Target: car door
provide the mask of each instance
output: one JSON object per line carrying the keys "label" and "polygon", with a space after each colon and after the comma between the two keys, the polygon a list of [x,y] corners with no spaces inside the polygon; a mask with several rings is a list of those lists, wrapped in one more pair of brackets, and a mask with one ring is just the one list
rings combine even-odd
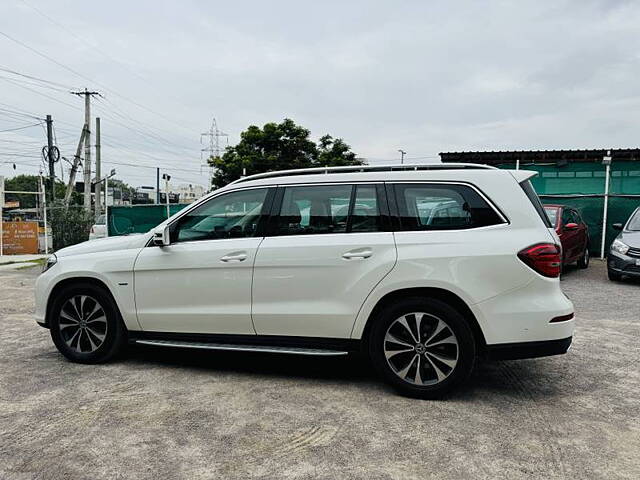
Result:
{"label": "car door", "polygon": [[253,262],[262,237],[263,226],[273,193],[266,188],[250,188],[222,194],[214,197],[189,211],[170,225],[170,246],[149,246],[143,249],[136,261],[134,268],[134,284],[137,315],[142,328],[149,331],[234,334],[255,334],[251,318],[251,286]]}
{"label": "car door", "polygon": [[562,209],[560,233],[559,234],[564,252],[563,254],[564,258],[564,262],[569,263],[573,261],[580,253],[581,245],[579,245],[580,233],[578,229],[568,229],[567,225],[575,222],[571,209],[566,207]]}
{"label": "car door", "polygon": [[572,209],[572,216],[573,220],[578,226],[578,232],[576,244],[577,249],[576,254],[578,256],[583,256],[585,244],[588,249],[588,227],[577,210]]}
{"label": "car door", "polygon": [[274,205],[269,234],[261,244],[256,258],[254,271],[252,313],[255,329],[258,334],[315,337],[349,338],[357,313],[371,291],[394,266],[396,259],[396,252],[393,234],[388,227],[387,205],[382,184],[318,184],[286,186],[279,188]]}

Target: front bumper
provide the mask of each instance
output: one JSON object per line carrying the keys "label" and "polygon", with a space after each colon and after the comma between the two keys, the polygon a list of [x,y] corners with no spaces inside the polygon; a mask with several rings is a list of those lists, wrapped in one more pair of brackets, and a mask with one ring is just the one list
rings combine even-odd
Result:
{"label": "front bumper", "polygon": [[487,350],[488,358],[495,360],[507,360],[533,358],[563,354],[567,352],[572,342],[572,337],[568,337],[563,339],[540,341],[529,342],[511,343],[488,345]]}
{"label": "front bumper", "polygon": [[609,270],[622,275],[640,277],[640,266],[638,262],[640,258],[621,254],[614,251],[610,251],[607,260],[607,266]]}

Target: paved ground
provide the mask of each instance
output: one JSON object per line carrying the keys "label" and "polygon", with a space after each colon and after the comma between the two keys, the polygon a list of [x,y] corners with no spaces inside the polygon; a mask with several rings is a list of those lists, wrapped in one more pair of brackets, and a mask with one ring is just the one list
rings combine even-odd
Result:
{"label": "paved ground", "polygon": [[561,357],[482,365],[470,386],[448,401],[416,401],[397,396],[373,376],[365,363],[344,358],[329,359],[137,349],[121,362],[102,366],[85,366],[68,363],[55,350],[45,329],[37,327],[31,318],[36,270],[0,271],[0,479],[127,478],[391,478],[395,479],[526,478],[640,478],[640,283],[609,283],[602,264],[595,262],[588,271],[570,270],[563,279],[563,288],[576,304],[579,326],[572,351]]}

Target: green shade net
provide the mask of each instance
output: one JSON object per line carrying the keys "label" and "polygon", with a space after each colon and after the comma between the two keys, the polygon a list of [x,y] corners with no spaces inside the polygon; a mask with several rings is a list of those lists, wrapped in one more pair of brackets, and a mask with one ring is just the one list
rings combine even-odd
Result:
{"label": "green shade net", "polygon": [[[530,180],[543,203],[569,205],[577,209],[589,227],[590,241],[590,251],[598,256],[600,252],[604,207],[605,175],[605,166],[595,162],[572,162],[564,166],[558,166],[554,163],[548,164],[521,164],[520,169],[537,171],[538,175]],[[611,166],[610,188],[609,193],[607,226],[605,246],[606,250],[618,233],[610,226],[614,223],[625,223],[631,214],[640,204],[640,162],[614,162]],[[499,168],[515,169],[515,163],[499,164]]]}
{"label": "green shade net", "polygon": [[[126,235],[132,233],[144,233],[152,229],[167,218],[166,205],[155,205],[114,206],[108,208],[108,227],[109,236],[115,236]],[[170,204],[170,214],[172,215],[179,211],[189,204]]]}

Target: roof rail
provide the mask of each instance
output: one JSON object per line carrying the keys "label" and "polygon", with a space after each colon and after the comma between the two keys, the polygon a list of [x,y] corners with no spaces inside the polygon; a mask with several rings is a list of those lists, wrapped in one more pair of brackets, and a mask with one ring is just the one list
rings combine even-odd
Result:
{"label": "roof rail", "polygon": [[463,169],[484,169],[497,170],[496,167],[481,164],[463,163],[434,163],[432,164],[371,165],[338,166],[336,167],[320,167],[275,171],[256,174],[241,178],[234,181],[229,184],[230,185],[258,179],[301,175],[344,173],[373,172],[392,171],[444,170]]}

